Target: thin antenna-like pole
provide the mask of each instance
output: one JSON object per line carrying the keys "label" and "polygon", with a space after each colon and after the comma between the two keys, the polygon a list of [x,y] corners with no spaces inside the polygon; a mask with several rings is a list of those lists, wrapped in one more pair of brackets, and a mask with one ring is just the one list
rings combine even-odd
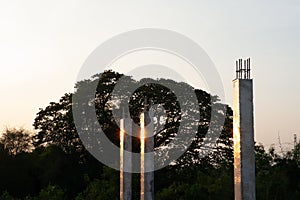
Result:
{"label": "thin antenna-like pole", "polygon": [[241,62],[241,73],[240,71],[241,75],[241,79],[243,79],[243,60],[241,59],[240,58]]}
{"label": "thin antenna-like pole", "polygon": [[241,72],[242,70],[242,59],[239,59],[239,78],[243,77],[242,76]]}
{"label": "thin antenna-like pole", "polygon": [[246,79],[248,79],[248,59],[246,59],[245,74],[246,72]]}
{"label": "thin antenna-like pole", "polygon": [[248,58],[248,63],[249,69],[248,67],[249,71],[248,74],[249,78],[248,76],[249,80],[251,76],[250,75],[250,71],[251,69],[250,64],[251,66],[250,62],[250,58]]}
{"label": "thin antenna-like pole", "polygon": [[238,61],[236,59],[236,79],[238,79]]}
{"label": "thin antenna-like pole", "polygon": [[247,61],[247,78],[250,78],[250,65],[249,64],[250,58],[248,58]]}
{"label": "thin antenna-like pole", "polygon": [[284,153],[281,141],[280,136],[279,130],[278,132],[278,141],[281,152],[281,155],[285,154]]}
{"label": "thin antenna-like pole", "polygon": [[244,60],[244,70],[243,68],[244,74],[244,79],[248,78],[247,77],[247,60]]}
{"label": "thin antenna-like pole", "polygon": [[250,79],[250,58],[248,58],[248,79]]}
{"label": "thin antenna-like pole", "polygon": [[241,78],[241,59],[239,59],[239,78]]}

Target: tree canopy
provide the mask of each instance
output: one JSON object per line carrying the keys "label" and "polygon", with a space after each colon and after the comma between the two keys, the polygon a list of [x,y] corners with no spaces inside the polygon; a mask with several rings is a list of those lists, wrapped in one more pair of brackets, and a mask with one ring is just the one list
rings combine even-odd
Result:
{"label": "tree canopy", "polygon": [[[155,110],[155,148],[159,148],[166,145],[173,140],[177,133],[180,125],[184,121],[190,125],[183,130],[186,135],[191,131],[198,130],[192,144],[188,149],[184,156],[176,161],[179,165],[190,165],[199,162],[199,153],[204,136],[205,137],[209,127],[213,124],[211,115],[212,105],[219,110],[215,113],[225,118],[225,122],[224,126],[216,128],[223,128],[222,133],[218,140],[219,145],[213,148],[223,153],[218,159],[232,159],[232,111],[229,106],[221,104],[217,96],[213,96],[202,90],[196,89],[185,83],[162,79],[158,81],[154,80],[144,79],[137,81],[127,76],[111,71],[106,71],[87,80],[81,81],[76,84],[76,90],[75,94],[65,94],[58,103],[51,102],[49,106],[39,111],[35,120],[34,126],[38,131],[35,141],[35,147],[52,144],[58,145],[66,152],[82,151],[84,148],[77,133],[72,116],[72,107],[77,106],[83,114],[87,112],[94,106],[96,109],[97,119],[102,129],[106,135],[115,145],[119,145],[119,127],[113,115],[112,109],[121,111],[123,102],[129,102],[129,111],[132,119],[138,124],[140,114],[145,107],[148,111],[152,105],[156,105]],[[122,92],[117,101],[112,98],[112,94],[119,79],[126,83],[140,85],[143,86],[134,91],[132,95],[129,92],[125,93],[127,84],[123,84],[118,90]],[[198,104],[193,107],[189,107],[191,97],[186,95],[184,92],[176,95],[167,86],[179,87],[183,91],[190,90],[194,91]],[[72,95],[77,95],[80,99],[80,105],[76,105],[72,104]],[[88,91],[94,84],[96,91],[91,95]],[[134,144],[134,151],[138,151],[138,139]],[[186,112],[181,109],[185,107],[192,108]],[[86,122],[90,130],[94,124]],[[83,116],[82,121],[88,120],[88,117]],[[178,98],[181,98],[181,105],[179,105]]]}

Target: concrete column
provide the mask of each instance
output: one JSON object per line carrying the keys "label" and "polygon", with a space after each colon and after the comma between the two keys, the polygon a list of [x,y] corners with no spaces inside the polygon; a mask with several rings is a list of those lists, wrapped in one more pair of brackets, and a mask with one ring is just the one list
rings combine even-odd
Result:
{"label": "concrete column", "polygon": [[255,190],[255,166],[254,143],[254,134],[253,111],[253,86],[252,79],[235,79],[233,82],[233,127],[234,149],[234,180],[235,200],[252,200],[256,199]]}
{"label": "concrete column", "polygon": [[[132,173],[129,172],[132,171],[132,138],[130,134],[127,133],[132,133],[132,123],[133,123],[131,119],[125,118],[126,119],[121,119],[120,125],[123,129],[124,131],[123,140],[123,148],[124,149],[119,152],[123,155],[120,155],[121,160],[120,161],[120,172],[120,200],[131,200],[132,198]],[[120,145],[120,149],[121,147],[122,145]]]}
{"label": "concrete column", "polygon": [[154,116],[149,113],[146,114],[149,116],[149,120],[145,120],[148,124],[145,128],[146,132],[145,149],[145,171],[149,171],[151,172],[146,172],[144,176],[145,177],[145,181],[144,190],[145,188],[144,199],[147,200],[154,200],[154,154],[151,155],[146,153],[154,152],[154,136],[153,131],[154,133],[153,117]]}

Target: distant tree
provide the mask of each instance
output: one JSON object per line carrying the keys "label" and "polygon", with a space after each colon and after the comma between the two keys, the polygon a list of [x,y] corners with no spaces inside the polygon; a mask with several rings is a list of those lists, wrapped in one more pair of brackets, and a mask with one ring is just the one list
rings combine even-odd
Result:
{"label": "distant tree", "polygon": [[291,158],[295,161],[299,168],[300,168],[300,142],[298,142],[295,146],[293,150],[291,152]]}
{"label": "distant tree", "polygon": [[16,128],[10,128],[12,129],[7,128],[2,134],[0,141],[4,146],[4,149],[8,150],[9,153],[13,155],[24,152],[28,152],[32,151],[33,147],[32,134],[28,131],[23,128],[18,129]]}

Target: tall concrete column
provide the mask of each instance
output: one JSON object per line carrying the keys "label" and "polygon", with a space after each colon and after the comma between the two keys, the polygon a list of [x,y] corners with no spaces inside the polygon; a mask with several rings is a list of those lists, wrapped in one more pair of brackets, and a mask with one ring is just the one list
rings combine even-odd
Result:
{"label": "tall concrete column", "polygon": [[244,68],[242,65],[242,60],[240,59],[237,63],[236,69],[237,76],[235,80],[233,80],[233,128],[234,150],[234,180],[235,200],[252,200],[256,199],[255,190],[255,166],[254,143],[254,134],[253,111],[253,82],[250,78],[250,59],[244,60]]}

